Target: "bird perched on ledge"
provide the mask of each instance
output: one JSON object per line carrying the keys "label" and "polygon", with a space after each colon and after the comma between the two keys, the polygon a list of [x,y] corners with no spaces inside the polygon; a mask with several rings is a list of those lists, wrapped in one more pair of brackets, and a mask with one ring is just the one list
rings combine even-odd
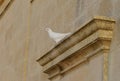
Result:
{"label": "bird perched on ledge", "polygon": [[48,32],[49,37],[55,41],[57,43],[58,43],[64,39],[64,38],[69,36],[73,33],[62,33],[54,32],[49,28],[44,29]]}

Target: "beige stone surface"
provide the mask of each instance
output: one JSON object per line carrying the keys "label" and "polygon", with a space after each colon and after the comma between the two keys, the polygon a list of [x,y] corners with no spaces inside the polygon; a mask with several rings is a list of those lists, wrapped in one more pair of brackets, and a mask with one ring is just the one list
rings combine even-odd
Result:
{"label": "beige stone surface", "polygon": [[[78,28],[76,27],[81,27],[92,18],[97,15],[100,16],[105,16],[114,18],[117,22],[116,23],[116,27],[114,32],[114,36],[111,47],[110,55],[109,80],[110,81],[120,81],[119,74],[120,76],[120,69],[119,71],[120,65],[119,61],[120,51],[120,47],[119,49],[120,43],[120,27],[119,29],[120,23],[119,25],[120,19],[120,13],[119,15],[120,10],[119,6],[120,2],[119,0],[91,0],[93,1],[87,0],[35,0],[31,3],[30,4],[30,0],[13,0],[7,7],[2,4],[0,7],[0,11],[2,14],[0,18],[0,71],[0,81],[49,81],[47,76],[44,72],[43,74],[42,68],[36,61],[38,58],[42,56],[51,49],[51,47],[55,45],[54,41],[48,37],[47,31],[46,33],[45,31],[45,27],[49,27],[53,29],[54,31],[59,32],[72,32]],[[88,72],[89,70],[94,76],[94,69],[95,67],[95,71],[102,72],[101,71],[96,69],[98,66],[98,69],[102,66],[100,64],[99,66],[95,65],[98,64],[102,58],[102,56],[99,56],[94,59],[96,61],[92,62],[90,67],[88,67],[87,63],[82,65],[81,67],[76,67],[74,71],[69,72],[65,74],[67,76],[60,80],[63,81],[91,81],[85,77],[89,77]],[[101,73],[99,73],[94,80],[100,78],[98,81],[102,79],[101,78]],[[92,64],[96,66],[92,68]],[[91,78],[90,76],[91,80],[93,80],[92,76]],[[6,0],[4,1],[8,1],[10,0]]]}

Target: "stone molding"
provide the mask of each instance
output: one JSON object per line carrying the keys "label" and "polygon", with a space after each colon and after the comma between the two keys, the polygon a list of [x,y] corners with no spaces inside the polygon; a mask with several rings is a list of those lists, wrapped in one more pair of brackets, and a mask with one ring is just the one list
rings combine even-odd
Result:
{"label": "stone molding", "polygon": [[[101,17],[101,16],[99,17],[94,17],[92,20],[82,27],[81,27],[76,31],[69,37],[65,38],[65,40],[64,40],[54,47],[47,53],[43,56],[37,60],[42,67],[43,65],[43,72],[47,73],[48,74],[50,79],[51,79],[58,75],[61,75],[66,72],[78,65],[86,61],[88,61],[89,58],[99,53],[101,54],[105,54],[109,52],[110,48],[111,41],[113,36],[113,30],[115,26],[115,21],[112,19],[105,17]],[[104,67],[107,67],[106,64],[104,64]],[[105,74],[107,74],[106,71]],[[106,60],[105,63],[107,62]]]}
{"label": "stone molding", "polygon": [[5,11],[9,4],[12,0],[0,0],[0,15]]}

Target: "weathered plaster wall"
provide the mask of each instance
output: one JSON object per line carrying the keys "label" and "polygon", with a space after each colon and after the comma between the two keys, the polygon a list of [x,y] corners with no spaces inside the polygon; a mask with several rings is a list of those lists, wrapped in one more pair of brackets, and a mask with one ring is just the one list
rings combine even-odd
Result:
{"label": "weathered plaster wall", "polygon": [[[55,44],[48,36],[47,32],[45,30],[46,27],[51,27],[54,31],[59,32],[73,32],[76,28],[81,26],[91,19],[94,16],[99,15],[111,17],[115,18],[117,21],[117,25],[115,29],[114,39],[113,40],[113,44],[111,45],[110,66],[110,71],[109,69],[110,76],[109,80],[112,81],[120,81],[119,77],[120,73],[119,69],[120,65],[119,60],[120,53],[119,55],[120,50],[119,46],[120,42],[119,34],[120,30],[119,25],[119,5],[120,1],[118,0],[93,0],[89,2],[89,0],[34,0],[32,4],[31,5],[30,0],[14,0],[11,4],[7,9],[0,19],[0,46],[1,44],[0,51],[0,81],[49,81],[46,74],[42,73],[42,68],[36,61],[40,56],[44,55],[47,51],[51,49],[51,46],[54,46]],[[75,77],[81,79],[82,75],[83,77],[88,73],[83,73],[89,70],[92,71],[92,66],[96,65],[96,63],[91,63],[91,66],[84,65],[80,68],[76,68],[75,72],[66,73],[66,77],[65,77],[60,81],[67,81],[74,80],[73,78]],[[81,77],[74,75],[79,75],[79,71],[81,75]],[[98,58],[102,58],[102,56],[98,56]],[[90,81],[86,79],[84,81]],[[79,81],[78,79],[75,81]],[[90,79],[93,81],[92,78]],[[99,78],[99,73],[98,76]]]}
{"label": "weathered plaster wall", "polygon": [[27,29],[29,25],[28,24],[28,12],[29,8],[28,0],[14,0],[8,7],[4,13],[0,18],[0,46],[1,44],[0,51],[0,80],[3,81],[26,81],[26,74],[28,70],[27,67],[28,64],[26,63],[27,51],[26,53],[27,49],[26,41],[27,39]]}
{"label": "weathered plaster wall", "polygon": [[120,55],[120,16],[119,11],[120,13],[120,7],[119,9],[120,5],[119,7],[120,1],[118,0],[112,0],[113,5],[113,9],[112,14],[114,15],[111,15],[115,18],[116,22],[116,26],[114,32],[113,44],[111,46],[111,50],[109,59],[110,61],[109,65],[110,64],[109,68],[110,66],[109,73],[109,81],[119,81],[120,79],[119,74],[120,76],[120,68],[119,70],[120,66],[120,57],[119,59]]}

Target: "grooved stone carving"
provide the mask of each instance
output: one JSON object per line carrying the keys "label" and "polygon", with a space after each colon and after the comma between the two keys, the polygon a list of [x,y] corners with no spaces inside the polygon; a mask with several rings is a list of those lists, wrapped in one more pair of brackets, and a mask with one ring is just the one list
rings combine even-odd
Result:
{"label": "grooved stone carving", "polygon": [[9,4],[12,0],[0,0],[0,15],[5,11]]}
{"label": "grooved stone carving", "polygon": [[78,28],[71,36],[67,38],[63,41],[50,50],[49,52],[45,54],[37,60],[42,67],[43,65],[43,72],[47,73],[48,74],[50,79],[54,78],[58,75],[62,76],[62,74],[70,70],[80,64],[85,62],[90,58],[95,55],[99,53],[101,54],[105,54],[104,63],[104,73],[103,71],[104,78],[103,76],[104,81],[107,81],[107,64],[108,66],[107,56],[109,52],[112,38],[113,36],[113,30],[115,26],[115,21],[113,19],[105,17],[97,16],[98,17],[94,17],[92,20],[82,27]]}

